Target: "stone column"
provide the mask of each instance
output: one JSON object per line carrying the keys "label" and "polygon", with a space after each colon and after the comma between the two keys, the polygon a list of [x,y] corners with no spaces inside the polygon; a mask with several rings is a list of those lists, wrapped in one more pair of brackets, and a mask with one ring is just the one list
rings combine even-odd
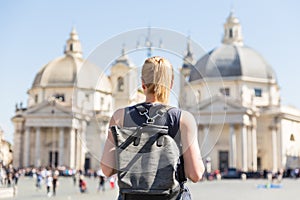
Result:
{"label": "stone column", "polygon": [[71,128],[70,133],[70,144],[69,149],[70,155],[69,162],[70,168],[74,169],[75,167],[75,129],[73,128]]}
{"label": "stone column", "polygon": [[241,140],[242,146],[242,170],[244,171],[248,171],[248,164],[247,149],[248,149],[247,146],[248,142],[247,144],[247,129],[246,125],[242,124],[242,131],[241,136],[242,136],[241,138],[242,142]]}
{"label": "stone column", "polygon": [[278,170],[278,164],[277,149],[277,131],[275,126],[273,126],[271,127],[272,137],[272,148],[273,164],[273,172],[277,172]]}
{"label": "stone column", "polygon": [[252,126],[247,126],[247,162],[248,170],[252,170],[253,164],[252,160],[253,156],[253,150],[252,135]]}
{"label": "stone column", "polygon": [[41,165],[40,154],[40,145],[41,147],[40,142],[40,127],[36,127],[36,131],[35,146],[35,163],[36,167],[39,167]]}
{"label": "stone column", "polygon": [[229,162],[230,167],[236,168],[237,166],[237,151],[236,136],[235,131],[234,124],[230,124],[229,131],[230,136],[229,140],[230,146],[230,164]]}
{"label": "stone column", "polygon": [[198,135],[197,140],[198,138],[198,144],[201,151],[202,153],[202,149],[200,148],[202,148],[203,138],[203,126],[199,125],[198,128]]}
{"label": "stone column", "polygon": [[28,167],[29,166],[30,152],[30,127],[26,127],[25,130],[25,134],[24,149],[24,167]]}
{"label": "stone column", "polygon": [[81,151],[80,144],[81,146],[80,130],[77,129],[77,131],[75,135],[75,150],[76,148],[75,153],[75,166],[78,170],[80,167],[80,163]]}
{"label": "stone column", "polygon": [[206,157],[208,155],[208,151],[210,151],[206,148],[209,147],[208,139],[209,137],[209,129],[208,125],[204,125],[203,132],[203,139],[201,147],[201,150],[203,150],[203,155],[201,156]]}
{"label": "stone column", "polygon": [[67,163],[64,163],[64,127],[60,127],[59,132],[59,161],[58,165],[61,166],[65,165]]}
{"label": "stone column", "polygon": [[83,169],[84,169],[85,158],[86,150],[86,123],[84,120],[82,123],[80,139],[80,154],[81,152],[80,161],[80,168]]}
{"label": "stone column", "polygon": [[252,121],[253,124],[252,129],[252,155],[253,169],[252,169],[255,173],[257,170],[257,132],[256,119],[255,117]]}

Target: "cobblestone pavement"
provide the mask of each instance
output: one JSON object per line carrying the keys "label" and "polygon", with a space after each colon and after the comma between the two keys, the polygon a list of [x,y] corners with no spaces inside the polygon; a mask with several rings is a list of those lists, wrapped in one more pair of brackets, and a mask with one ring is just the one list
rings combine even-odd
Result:
{"label": "cobblestone pavement", "polygon": [[[281,188],[259,188],[259,186],[265,186],[268,181],[261,179],[256,180],[245,180],[247,181],[238,180],[205,181],[194,184],[195,183],[187,183],[190,189],[194,200],[201,200],[205,199],[210,200],[215,200],[219,199],[226,200],[277,200],[293,198],[298,199],[299,197],[300,179],[296,180],[290,179],[284,179],[281,184]],[[22,177],[19,182],[17,189],[17,195],[13,198],[6,198],[6,200],[16,199],[19,200],[41,200],[45,199],[66,200],[75,200],[79,199],[90,200],[100,200],[98,199],[115,200],[119,189],[110,189],[108,182],[106,185],[106,190],[98,192],[97,191],[98,180],[93,178],[86,178],[88,185],[88,192],[83,194],[80,193],[77,185],[74,186],[71,178],[60,178],[56,196],[47,197],[45,184],[40,190],[36,190],[34,179],[27,177]]]}

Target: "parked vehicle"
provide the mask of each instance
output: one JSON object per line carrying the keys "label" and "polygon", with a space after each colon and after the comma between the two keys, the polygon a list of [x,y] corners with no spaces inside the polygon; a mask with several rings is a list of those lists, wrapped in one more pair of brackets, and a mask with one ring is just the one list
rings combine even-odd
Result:
{"label": "parked vehicle", "polygon": [[243,174],[235,168],[229,168],[223,172],[222,175],[222,179],[239,179],[241,178],[241,174]]}

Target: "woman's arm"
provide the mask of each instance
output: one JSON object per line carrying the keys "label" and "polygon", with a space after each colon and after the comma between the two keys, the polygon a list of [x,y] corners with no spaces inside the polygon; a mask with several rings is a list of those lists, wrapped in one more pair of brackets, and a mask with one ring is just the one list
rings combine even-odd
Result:
{"label": "woman's arm", "polygon": [[115,157],[115,144],[113,136],[111,132],[110,127],[114,125],[117,125],[121,127],[123,126],[124,110],[125,109],[118,109],[113,115],[111,119],[109,124],[108,135],[106,140],[102,157],[100,164],[102,170],[104,174],[108,177],[109,177],[117,172],[116,170]]}
{"label": "woman's arm", "polygon": [[194,118],[193,115],[186,111],[182,111],[180,120],[181,142],[182,140],[183,150],[184,166],[186,175],[191,181],[196,182],[200,180],[201,179],[205,169],[202,159],[199,147],[197,136],[197,126]]}

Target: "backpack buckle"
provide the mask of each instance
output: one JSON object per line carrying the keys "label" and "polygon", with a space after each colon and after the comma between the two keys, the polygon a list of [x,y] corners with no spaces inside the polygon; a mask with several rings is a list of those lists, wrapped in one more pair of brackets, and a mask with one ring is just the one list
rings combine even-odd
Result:
{"label": "backpack buckle", "polygon": [[142,115],[146,115],[148,112],[148,110],[146,109],[142,111],[139,111],[139,114]]}
{"label": "backpack buckle", "polygon": [[154,118],[149,118],[145,121],[147,122],[145,123],[152,124],[155,122]]}

